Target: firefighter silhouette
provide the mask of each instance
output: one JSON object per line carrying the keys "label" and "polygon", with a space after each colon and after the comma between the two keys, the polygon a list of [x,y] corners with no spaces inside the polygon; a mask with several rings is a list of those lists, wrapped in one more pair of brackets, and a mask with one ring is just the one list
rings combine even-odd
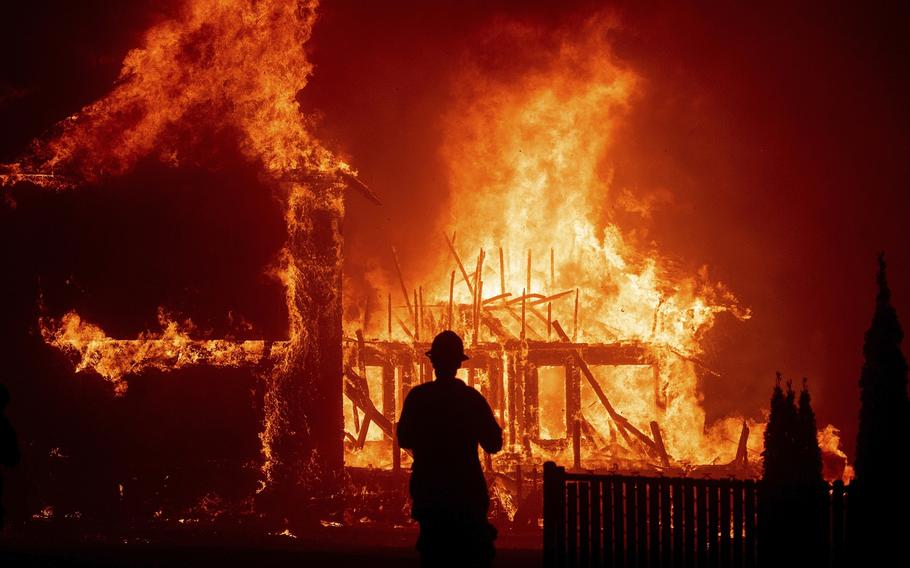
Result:
{"label": "firefighter silhouette", "polygon": [[502,447],[502,431],[483,395],[456,377],[456,372],[467,358],[461,338],[452,331],[446,330],[435,337],[428,355],[435,371],[436,380],[414,387],[406,398],[397,428],[398,443],[403,448],[412,449],[414,458],[410,483],[412,502],[412,517],[421,525],[417,546],[423,566],[489,566],[493,558],[496,530],[488,521],[489,497],[486,482],[478,456],[478,444],[488,453],[497,453]]}

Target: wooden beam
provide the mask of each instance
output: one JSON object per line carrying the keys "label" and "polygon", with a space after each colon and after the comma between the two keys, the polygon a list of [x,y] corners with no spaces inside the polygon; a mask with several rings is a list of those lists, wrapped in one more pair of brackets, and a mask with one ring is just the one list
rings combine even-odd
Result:
{"label": "wooden beam", "polygon": [[548,340],[550,339],[552,330],[552,304],[548,302],[547,307],[547,336]]}
{"label": "wooden beam", "polygon": [[509,293],[503,293],[505,294],[500,294],[483,300],[482,303],[484,305],[491,304],[507,298],[512,295]]}
{"label": "wooden beam", "polygon": [[[511,316],[521,325],[522,322],[521,314],[514,309],[510,306],[506,306],[506,311]],[[543,336],[539,333],[532,327],[529,325],[525,325],[526,331],[539,339],[543,339]]]}
{"label": "wooden beam", "polygon": [[358,433],[358,436],[356,442],[356,448],[361,450],[364,446],[370,425],[371,425],[371,416],[366,414],[361,428]]}
{"label": "wooden beam", "polygon": [[744,419],[742,425],[741,434],[739,439],[737,451],[734,463],[743,467],[748,467],[748,447],[747,445],[750,431]]}
{"label": "wooden beam", "polygon": [[399,261],[397,250],[393,245],[392,247],[393,257],[402,292],[408,308],[409,316],[413,319],[414,315],[411,307],[409,295],[405,284]]}
{"label": "wooden beam", "polygon": [[[633,433],[648,450],[655,454],[658,452],[655,443],[616,411],[610,403],[602,389],[585,362],[578,348],[571,351],[576,363],[612,419],[619,426]],[[569,338],[561,326],[558,321],[553,321],[553,327],[563,342],[568,342]]]}
{"label": "wooden beam", "polygon": [[651,421],[650,426],[659,458],[663,467],[670,467],[669,457],[666,451],[662,438],[661,432],[658,423],[655,421]]}
{"label": "wooden beam", "polygon": [[369,330],[370,303],[370,299],[371,295],[367,294],[365,298],[364,306],[363,319],[362,330]]}
{"label": "wooden beam", "polygon": [[448,311],[447,328],[451,330],[454,328],[453,319],[453,297],[454,285],[455,271],[452,271],[450,279],[449,298]]}
{"label": "wooden beam", "polygon": [[499,251],[500,281],[501,289],[500,287],[500,292],[502,295],[506,294],[505,276],[504,267],[504,261],[503,250],[501,245],[498,250]]}
{"label": "wooden beam", "polygon": [[550,290],[554,289],[555,283],[555,269],[554,250],[552,246],[550,249]]}
{"label": "wooden beam", "polygon": [[534,306],[529,304],[528,309],[531,313],[545,325],[549,325],[550,323],[544,314]]}
{"label": "wooden beam", "polygon": [[427,320],[426,307],[423,294],[422,285],[418,285],[418,298],[417,311],[419,315],[420,327],[424,330],[424,334],[428,339],[432,334],[427,324]]}
{"label": "wooden beam", "polygon": [[539,400],[539,375],[537,367],[529,363],[525,365],[524,382],[524,416],[525,432],[528,437],[535,439],[539,438],[539,419],[540,415]]}
{"label": "wooden beam", "polygon": [[401,319],[396,316],[396,320],[401,328],[405,333],[413,342],[418,342],[415,336]]}
{"label": "wooden beam", "polygon": [[555,294],[544,296],[531,302],[530,301],[531,305],[536,305],[550,302],[573,293],[573,290],[566,290]]}
{"label": "wooden beam", "polygon": [[[364,338],[362,330],[358,329],[355,333],[357,341],[357,362],[359,371],[362,376],[366,377],[366,350]],[[359,414],[358,407],[354,404],[353,409],[355,428],[359,429],[358,422],[359,424]]]}
{"label": "wooden beam", "polygon": [[418,299],[418,293],[416,288],[413,292],[414,296],[414,308],[413,315],[414,331],[414,335],[415,341],[419,341],[420,337],[420,314],[419,316],[420,309]]}
{"label": "wooden beam", "polygon": [[473,329],[472,344],[476,344],[478,340],[479,326],[479,307],[481,302],[482,290],[482,277],[483,263],[485,254],[482,248],[478,254],[475,272],[474,273],[474,292],[472,306],[472,321]]}
{"label": "wooden beam", "polygon": [[579,290],[580,289],[576,288],[575,301],[574,306],[573,329],[573,333],[572,340],[573,342],[577,341],[578,323],[579,301]]}
{"label": "wooden beam", "polygon": [[395,382],[394,379],[394,367],[385,364],[382,368],[382,414],[389,420],[394,423],[396,418]]}
{"label": "wooden beam", "polygon": [[522,341],[526,339],[526,310],[525,291],[523,291],[521,305],[521,326],[520,337]]}
{"label": "wooden beam", "polygon": [[478,281],[478,300],[476,304],[475,317],[475,344],[481,340],[480,330],[481,314],[483,310],[482,304],[481,302],[484,284],[483,278]]}
{"label": "wooden beam", "polygon": [[527,258],[527,277],[526,288],[527,292],[531,292],[532,268],[532,253],[529,248]]}
{"label": "wooden beam", "polygon": [[512,299],[507,302],[510,305],[532,299],[536,299],[545,301],[546,296],[542,294],[537,293],[533,293],[527,292],[527,289],[523,289],[523,292],[521,296]]}
{"label": "wooden beam", "polygon": [[572,421],[571,432],[573,455],[573,466],[575,470],[580,470],[581,466],[580,426],[580,421],[577,417]]}
{"label": "wooden beam", "polygon": [[515,362],[516,356],[513,352],[507,358],[508,365],[506,369],[507,391],[508,428],[509,436],[509,444],[513,447],[516,441],[516,413],[517,407],[516,400],[516,366]]}
{"label": "wooden beam", "polygon": [[362,409],[365,415],[364,424],[361,430],[365,430],[368,426],[369,422],[373,422],[387,435],[391,438],[394,437],[394,429],[392,423],[378,411],[370,398],[368,384],[366,378],[361,376],[349,366],[345,370],[345,374],[344,393],[351,401]]}
{"label": "wooden beam", "polygon": [[510,333],[500,321],[491,314],[484,310],[481,314],[481,321],[496,338],[500,342],[513,341],[518,339]]}
{"label": "wooden beam", "polygon": [[474,290],[471,284],[470,279],[460,258],[454,246],[453,240],[449,240],[448,236],[444,234],[444,236],[451,252],[463,277],[465,283],[472,297],[474,297]]}

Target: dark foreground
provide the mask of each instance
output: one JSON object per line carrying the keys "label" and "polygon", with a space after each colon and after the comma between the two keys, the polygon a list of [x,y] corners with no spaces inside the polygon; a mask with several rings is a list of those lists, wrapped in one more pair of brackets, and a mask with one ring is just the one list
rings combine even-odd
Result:
{"label": "dark foreground", "polygon": [[[76,548],[49,545],[40,549],[3,551],[1,565],[5,567],[159,567],[202,567],[206,566],[233,567],[325,566],[334,568],[349,567],[416,567],[420,564],[413,550],[389,548],[337,550],[271,549],[248,548],[240,546],[212,547],[165,547],[154,545],[85,546]],[[540,552],[524,550],[500,550],[494,564],[497,567],[532,567],[542,565]]]}
{"label": "dark foreground", "polygon": [[[365,529],[329,529],[305,538],[278,535],[263,537],[244,535],[181,534],[130,536],[117,541],[97,534],[62,534],[56,531],[10,535],[0,538],[0,567],[160,567],[276,567],[293,566],[347,568],[419,567],[419,560],[413,545],[415,535],[411,529]],[[542,555],[536,535],[504,536],[500,540],[494,567],[542,567]]]}

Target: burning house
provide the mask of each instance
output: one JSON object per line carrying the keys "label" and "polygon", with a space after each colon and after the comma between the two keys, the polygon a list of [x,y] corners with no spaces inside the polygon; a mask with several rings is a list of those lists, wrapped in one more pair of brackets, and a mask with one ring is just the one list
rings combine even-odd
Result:
{"label": "burning house", "polygon": [[[650,204],[612,186],[607,154],[616,142],[615,124],[635,99],[640,77],[617,61],[606,38],[613,20],[596,16],[520,77],[487,73],[481,65],[467,67],[446,120],[443,151],[453,193],[422,268],[401,263],[393,247],[367,285],[346,286],[342,232],[346,199],[364,199],[382,208],[382,193],[359,181],[355,157],[345,162],[316,139],[298,99],[313,70],[303,49],[316,25],[317,2],[192,0],[177,19],[157,23],[124,61],[120,79],[109,93],[67,118],[19,160],[0,168],[2,190],[79,192],[81,187],[128,174],[150,157],[166,168],[206,165],[205,137],[194,134],[200,124],[216,123],[235,140],[243,169],[254,171],[258,188],[274,195],[283,215],[284,241],[267,272],[281,284],[288,321],[283,338],[219,337],[201,332],[163,306],[159,310],[159,329],[124,339],[72,308],[57,313],[35,310],[42,340],[66,356],[74,370],[108,382],[111,400],[128,397],[136,377],[202,368],[216,374],[239,369],[253,377],[252,397],[259,428],[255,486],[242,506],[278,518],[338,518],[338,498],[357,484],[388,480],[389,492],[398,491],[411,457],[394,442],[394,424],[410,387],[433,378],[424,353],[436,332],[451,328],[464,337],[469,357],[460,376],[485,395],[505,432],[506,450],[483,460],[502,510],[514,519],[525,495],[534,493],[543,461],[552,459],[577,469],[665,474],[755,477],[758,471],[762,423],[733,416],[708,425],[697,381],[714,372],[700,359],[702,338],[720,313],[747,320],[750,312],[705,270],[687,275],[613,223],[609,200],[645,215]],[[518,26],[507,31],[519,39],[533,32]],[[838,440],[828,430],[827,448],[836,453]],[[131,483],[116,480],[121,499]]]}

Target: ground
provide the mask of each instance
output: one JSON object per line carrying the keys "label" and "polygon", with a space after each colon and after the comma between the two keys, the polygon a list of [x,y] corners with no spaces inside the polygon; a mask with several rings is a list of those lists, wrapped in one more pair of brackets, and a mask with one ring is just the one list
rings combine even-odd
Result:
{"label": "ground", "polygon": [[[214,534],[204,531],[132,535],[116,539],[105,535],[82,531],[38,530],[4,534],[0,542],[0,567],[62,567],[147,568],[165,566],[169,568],[210,566],[231,567],[329,566],[333,568],[356,567],[360,568],[419,567],[419,561],[413,546],[415,535],[412,529],[361,528],[357,529],[330,528],[308,537],[294,538],[286,536],[255,536],[248,534]],[[542,566],[539,533],[519,535],[503,535],[500,540],[494,568]]]}

